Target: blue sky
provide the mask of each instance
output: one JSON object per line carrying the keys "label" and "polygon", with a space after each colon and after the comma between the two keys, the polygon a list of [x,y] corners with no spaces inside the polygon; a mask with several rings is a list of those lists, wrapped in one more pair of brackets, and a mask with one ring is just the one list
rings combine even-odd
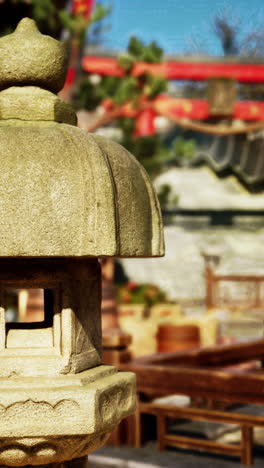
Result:
{"label": "blue sky", "polygon": [[244,31],[260,27],[264,30],[264,0],[148,0],[99,0],[103,4],[112,4],[112,11],[106,22],[111,26],[110,30],[104,34],[104,46],[116,50],[124,50],[131,35],[136,35],[147,43],[155,39],[167,54],[181,54],[194,49],[196,42],[213,54],[219,55],[220,49],[212,33],[211,23],[214,15],[226,9],[236,20],[240,19]]}

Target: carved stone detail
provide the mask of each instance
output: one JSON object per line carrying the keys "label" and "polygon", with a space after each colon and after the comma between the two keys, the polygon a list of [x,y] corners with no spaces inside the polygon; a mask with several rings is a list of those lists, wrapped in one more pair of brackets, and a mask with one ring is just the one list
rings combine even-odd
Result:
{"label": "carved stone detail", "polygon": [[94,450],[105,442],[108,433],[112,431],[120,421],[135,409],[135,378],[133,374],[124,372],[120,373],[112,366],[99,366],[92,369],[76,374],[55,377],[51,379],[43,377],[15,377],[7,379],[0,378],[0,465],[18,466],[47,464],[81,457]]}
{"label": "carved stone detail", "polygon": [[11,466],[39,465],[61,462],[84,456],[94,450],[95,450],[104,444],[110,433],[100,433],[102,434],[79,436],[71,436],[48,438],[16,438],[0,439],[0,464]]}
{"label": "carved stone detail", "polygon": [[[6,275],[0,273],[0,356],[6,358],[1,361],[0,372],[0,377],[10,377],[10,368],[13,376],[57,375],[80,372],[100,364],[101,359],[101,320],[100,316],[101,294],[101,280],[100,267],[96,259],[77,259],[73,260],[61,259],[24,259],[23,261],[15,259],[6,259],[1,261],[1,269]],[[38,328],[37,323],[30,329],[24,329],[22,324],[9,325],[5,328],[5,291],[9,288],[38,288],[51,290],[53,294],[53,316],[50,324],[42,325]],[[27,341],[36,344],[26,346]]]}

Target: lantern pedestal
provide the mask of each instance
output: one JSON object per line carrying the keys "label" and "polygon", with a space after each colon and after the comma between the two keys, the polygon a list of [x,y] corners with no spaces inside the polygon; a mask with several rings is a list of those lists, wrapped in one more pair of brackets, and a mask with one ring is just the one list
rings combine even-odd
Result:
{"label": "lantern pedestal", "polygon": [[[135,409],[135,376],[130,373],[120,373],[112,366],[100,365],[101,343],[100,311],[101,283],[100,267],[97,259],[27,259],[10,258],[0,260],[0,415],[1,419],[0,432],[0,465],[14,466],[39,465],[62,462],[84,456],[104,444],[109,435],[120,421]],[[9,289],[17,290],[23,288],[42,288],[44,292],[44,316],[42,322],[28,323],[5,323]]]}
{"label": "lantern pedestal", "polygon": [[102,365],[77,374],[49,378],[41,377],[26,377],[6,379],[0,379],[0,411],[1,415],[0,438],[0,465],[14,466],[33,465],[43,465],[81,457],[103,445],[111,432],[121,420],[132,412],[135,408],[135,376],[130,373],[119,373],[114,367]]}

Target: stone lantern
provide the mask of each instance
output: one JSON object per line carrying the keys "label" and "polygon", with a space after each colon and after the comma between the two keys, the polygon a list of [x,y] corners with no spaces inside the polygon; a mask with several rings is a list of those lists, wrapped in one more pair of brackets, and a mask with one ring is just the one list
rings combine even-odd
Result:
{"label": "stone lantern", "polygon": [[[118,144],[97,136],[88,134],[76,127],[76,117],[70,105],[63,102],[55,95],[63,86],[66,68],[65,46],[50,37],[41,35],[32,20],[25,18],[19,24],[15,32],[0,39],[0,293],[0,466],[51,465],[69,460],[78,459],[102,445],[118,422],[135,410],[135,381],[133,373],[119,372],[113,367],[101,365],[101,331],[100,318],[101,278],[98,257],[147,257],[163,255],[163,234],[158,202],[146,173],[134,157]],[[44,290],[44,317],[41,323],[5,323],[6,299],[10,288],[40,288]]]}

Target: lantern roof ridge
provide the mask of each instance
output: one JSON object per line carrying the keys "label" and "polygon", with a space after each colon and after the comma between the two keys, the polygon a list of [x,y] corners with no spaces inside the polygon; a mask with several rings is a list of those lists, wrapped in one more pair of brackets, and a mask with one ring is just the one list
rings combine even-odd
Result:
{"label": "lantern roof ridge", "polygon": [[37,27],[35,21],[29,18],[23,18],[19,23],[15,31],[7,36],[0,38],[0,90],[8,88],[12,86],[38,86],[55,93],[61,90],[64,84],[67,70],[67,55],[65,43],[60,42],[49,36],[41,34]]}

